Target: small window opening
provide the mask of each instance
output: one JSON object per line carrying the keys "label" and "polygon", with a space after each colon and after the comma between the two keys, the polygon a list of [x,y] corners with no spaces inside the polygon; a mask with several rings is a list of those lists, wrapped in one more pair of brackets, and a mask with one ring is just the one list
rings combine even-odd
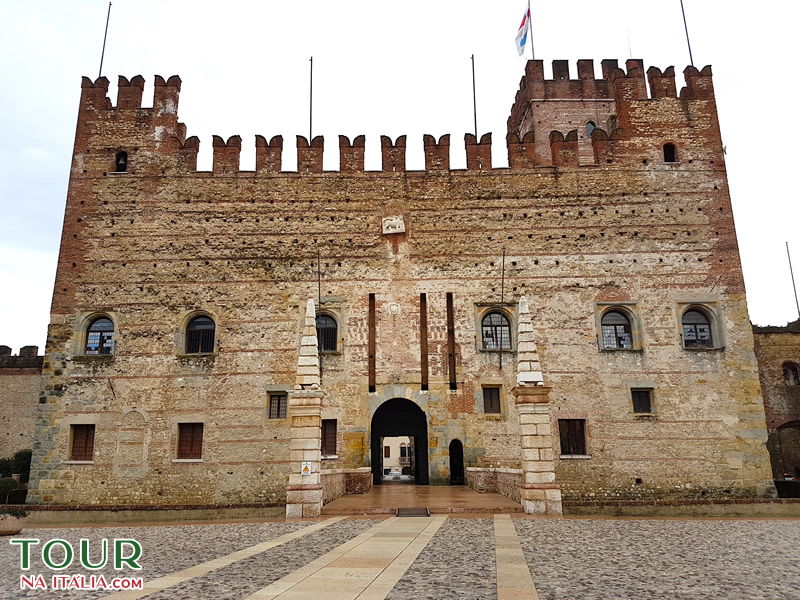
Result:
{"label": "small window opening", "polygon": [[585,419],[559,419],[558,422],[560,441],[560,450],[562,455],[586,455]]}
{"label": "small window opening", "polygon": [[501,414],[500,397],[500,389],[497,387],[483,387],[483,403],[484,413],[489,414]]}
{"label": "small window opening", "polygon": [[178,423],[178,436],[177,459],[202,459],[203,423]]}
{"label": "small window opening", "polygon": [[72,441],[70,455],[70,460],[79,461],[89,461],[93,460],[93,452],[95,433],[95,424],[73,424],[71,428]]}
{"label": "small window opening", "polygon": [[626,350],[632,348],[632,337],[630,320],[622,312],[615,310],[611,310],[604,314],[601,321],[601,325],[602,345],[603,349],[621,349]]}
{"label": "small window opening", "polygon": [[323,419],[322,422],[321,456],[335,456],[337,453],[337,420],[333,419]]}
{"label": "small window opening", "polygon": [[795,386],[800,385],[800,370],[797,364],[793,363],[785,363],[783,366],[783,372],[784,382],[788,385]]}
{"label": "small window opening", "polygon": [[482,320],[482,341],[484,350],[511,350],[511,336],[510,323],[506,316],[499,312],[489,312]]}
{"label": "small window opening", "polygon": [[664,162],[669,163],[673,163],[678,162],[677,157],[677,150],[675,145],[671,143],[668,143],[663,145]]}
{"label": "small window opening", "polygon": [[269,411],[269,419],[285,419],[287,416],[287,409],[288,401],[287,394],[270,394]]}
{"label": "small window opening", "polygon": [[128,156],[127,152],[121,151],[116,154],[115,161],[115,172],[121,172],[119,173],[127,172]]}
{"label": "small window opening", "polygon": [[636,414],[652,414],[652,389],[647,389],[632,389],[631,392],[633,408],[633,412]]}
{"label": "small window opening", "polygon": [[320,352],[335,352],[337,348],[337,324],[333,317],[325,314],[321,314],[316,319],[316,325],[319,348]]}
{"label": "small window opening", "polygon": [[112,321],[106,317],[101,317],[93,320],[87,330],[86,343],[84,351],[85,355],[109,355],[113,354],[114,348],[114,326]]}
{"label": "small window opening", "polygon": [[214,321],[210,317],[204,316],[198,316],[191,319],[188,324],[186,334],[186,354],[207,353],[213,353],[214,349],[215,325]]}

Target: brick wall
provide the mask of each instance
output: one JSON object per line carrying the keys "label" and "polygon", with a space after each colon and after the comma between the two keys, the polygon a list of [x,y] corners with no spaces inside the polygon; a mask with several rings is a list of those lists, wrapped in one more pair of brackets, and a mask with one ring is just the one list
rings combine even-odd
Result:
{"label": "brick wall", "polygon": [[41,373],[43,357],[37,356],[38,348],[34,346],[27,346],[20,349],[19,355],[11,355],[11,349],[7,346],[0,346],[0,457],[9,457],[19,450],[32,448],[34,434],[36,410],[42,383]]}

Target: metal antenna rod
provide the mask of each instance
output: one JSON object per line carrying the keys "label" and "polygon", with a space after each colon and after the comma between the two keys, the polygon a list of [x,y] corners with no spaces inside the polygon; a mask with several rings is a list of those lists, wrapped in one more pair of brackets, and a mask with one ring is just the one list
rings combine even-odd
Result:
{"label": "metal antenna rod", "polygon": [[313,113],[312,109],[313,105],[313,55],[310,59],[310,80],[309,103],[309,137],[308,141],[310,146],[312,139],[312,135]]}
{"label": "metal antenna rod", "polygon": [[690,43],[689,36],[684,7],[683,0],[680,0],[681,7],[684,25],[687,43],[690,58],[690,62],[691,66],[694,66],[692,52]]}
{"label": "metal antenna rod", "polygon": [[110,12],[112,4],[113,3],[109,2],[107,14],[107,21],[106,21],[101,57],[98,78],[102,76],[102,72],[107,35],[110,17]]}
{"label": "metal antenna rod", "polygon": [[476,100],[476,90],[475,67],[475,59],[474,55],[475,54],[471,55],[472,71],[473,103],[474,128],[476,140],[476,144],[478,141],[477,115]]}
{"label": "metal antenna rod", "polygon": [[[501,276],[501,308],[504,304],[504,290],[505,268],[505,256],[506,254],[505,247],[503,247],[502,259]],[[503,356],[502,349],[503,345],[502,334],[501,334],[499,342],[499,367],[502,371]]]}
{"label": "metal antenna rod", "polygon": [[795,280],[793,273],[792,263],[790,254],[789,249],[788,242],[787,240],[786,245],[787,255],[790,269],[790,273],[793,287],[795,300],[797,308],[798,313],[798,317],[800,320],[800,302],[798,302],[798,298]]}

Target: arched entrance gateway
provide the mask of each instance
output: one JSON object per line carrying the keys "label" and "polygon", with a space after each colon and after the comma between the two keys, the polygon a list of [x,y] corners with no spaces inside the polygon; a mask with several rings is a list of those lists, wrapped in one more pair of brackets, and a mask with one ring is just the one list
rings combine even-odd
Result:
{"label": "arched entrance gateway", "polygon": [[413,474],[416,484],[425,485],[429,484],[428,463],[428,449],[427,420],[424,411],[416,404],[409,400],[401,398],[395,398],[385,402],[379,406],[372,417],[370,442],[371,448],[371,467],[374,485],[381,485],[383,478],[383,438],[401,436],[407,436],[411,438],[414,447],[415,467]]}

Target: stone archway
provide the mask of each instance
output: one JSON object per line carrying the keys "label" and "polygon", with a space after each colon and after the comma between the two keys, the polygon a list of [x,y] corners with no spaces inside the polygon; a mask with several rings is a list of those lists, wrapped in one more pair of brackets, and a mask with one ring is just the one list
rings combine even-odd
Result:
{"label": "stone archway", "polygon": [[383,437],[406,436],[413,438],[416,468],[414,474],[416,484],[425,485],[429,484],[427,419],[423,410],[416,404],[408,399],[400,398],[393,398],[380,405],[372,417],[370,438],[371,452],[371,467],[374,485],[381,485],[383,478],[383,446],[382,441]]}

